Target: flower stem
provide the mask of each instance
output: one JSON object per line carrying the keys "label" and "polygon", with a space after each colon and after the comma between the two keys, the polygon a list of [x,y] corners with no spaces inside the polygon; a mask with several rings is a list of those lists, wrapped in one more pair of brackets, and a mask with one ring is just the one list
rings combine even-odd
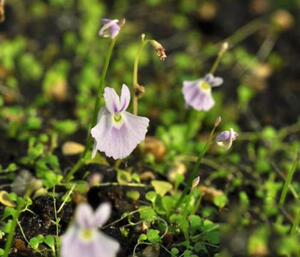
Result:
{"label": "flower stem", "polygon": [[282,190],[279,202],[279,207],[282,207],[285,202],[286,197],[290,184],[291,184],[294,173],[296,170],[298,163],[299,158],[299,154],[297,150],[295,161],[294,159],[294,161],[291,167],[288,172],[286,180]]}
{"label": "flower stem", "polygon": [[111,40],[111,41],[110,45],[104,60],[103,67],[101,74],[100,81],[98,89],[98,93],[99,95],[96,99],[93,112],[92,120],[88,128],[88,130],[85,148],[80,158],[68,173],[66,177],[66,182],[70,181],[75,173],[82,167],[83,167],[86,161],[88,151],[89,151],[93,143],[93,141],[90,135],[90,131],[92,127],[96,124],[97,120],[98,113],[101,106],[103,97],[104,85],[110,61],[112,54],[113,49],[115,45],[117,37],[116,37]]}
{"label": "flower stem", "polygon": [[183,192],[177,202],[175,206],[175,209],[177,209],[180,205],[182,202],[184,198],[189,192],[191,190],[194,179],[199,175],[199,168],[203,158],[210,147],[213,141],[214,135],[216,129],[219,124],[218,122],[215,122],[215,124],[211,132],[210,133],[209,137],[200,154],[194,166],[190,176],[186,185]]}
{"label": "flower stem", "polygon": [[138,114],[138,100],[140,92],[139,93],[140,86],[138,82],[138,69],[140,57],[143,49],[148,42],[150,42],[150,40],[145,40],[145,36],[146,35],[142,34],[141,39],[141,43],[139,47],[134,61],[133,74],[133,114],[136,115]]}
{"label": "flower stem", "polygon": [[4,254],[3,257],[8,257],[10,252],[13,239],[15,232],[16,227],[18,222],[18,219],[23,208],[25,204],[25,200],[19,198],[17,204],[17,208],[13,218],[9,233],[6,242],[4,250]]}
{"label": "flower stem", "polygon": [[295,216],[293,224],[292,226],[291,233],[292,235],[296,233],[299,225],[300,223],[300,211],[299,207],[296,211],[296,218]]}
{"label": "flower stem", "polygon": [[214,74],[218,67],[220,63],[222,58],[228,49],[229,45],[228,46],[228,42],[224,42],[221,46],[220,51],[219,49],[218,55],[209,72],[210,74]]}

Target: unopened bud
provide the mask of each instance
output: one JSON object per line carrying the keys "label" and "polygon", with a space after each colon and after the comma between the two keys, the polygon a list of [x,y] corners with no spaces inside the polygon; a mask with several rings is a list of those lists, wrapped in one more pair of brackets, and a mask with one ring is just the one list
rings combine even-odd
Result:
{"label": "unopened bud", "polygon": [[216,120],[215,119],[215,123],[214,126],[217,127],[219,126],[222,121],[222,120],[221,116],[218,116]]}
{"label": "unopened bud", "polygon": [[229,47],[229,43],[227,42],[223,42],[223,43],[220,50],[220,54],[223,54],[227,51]]}
{"label": "unopened bud", "polygon": [[199,185],[200,181],[200,176],[198,176],[193,180],[192,184],[191,189],[193,189],[197,187]]}
{"label": "unopened bud", "polygon": [[121,27],[123,27],[125,25],[126,21],[126,19],[124,18],[120,20],[119,25]]}
{"label": "unopened bud", "polygon": [[141,40],[144,41],[146,36],[144,33],[142,34],[141,35]]}
{"label": "unopened bud", "polygon": [[164,61],[167,57],[165,50],[165,49],[160,43],[155,40],[151,40],[150,42],[151,44],[154,48],[156,52],[156,53],[160,59],[160,60]]}

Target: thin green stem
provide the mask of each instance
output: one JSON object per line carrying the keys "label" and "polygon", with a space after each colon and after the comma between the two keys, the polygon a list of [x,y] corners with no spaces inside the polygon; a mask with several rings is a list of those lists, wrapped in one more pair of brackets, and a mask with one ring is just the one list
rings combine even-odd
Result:
{"label": "thin green stem", "polygon": [[133,74],[133,79],[132,84],[133,82],[133,112],[136,116],[138,113],[138,106],[139,88],[140,86],[138,82],[138,72],[139,62],[142,52],[143,49],[150,40],[146,40],[144,39],[144,35],[142,35],[141,39],[141,43],[139,47],[134,61]]}
{"label": "thin green stem", "polygon": [[291,232],[292,235],[296,233],[297,231],[298,226],[299,228],[300,220],[300,208],[298,208],[296,212],[296,217],[294,219],[292,227]]}
{"label": "thin green stem", "polygon": [[82,167],[83,167],[86,161],[88,151],[89,151],[93,143],[93,141],[90,135],[90,131],[92,127],[96,124],[97,120],[98,113],[102,103],[104,87],[107,72],[112,54],[116,41],[117,36],[116,38],[112,39],[108,50],[104,60],[103,67],[100,79],[100,81],[98,89],[98,93],[99,95],[96,99],[93,112],[92,120],[89,126],[87,136],[86,142],[85,149],[80,158],[70,171],[68,173],[66,177],[66,182],[70,181],[73,177],[74,174]]}
{"label": "thin green stem", "polygon": [[229,43],[225,42],[221,45],[220,51],[219,49],[218,55],[209,72],[210,74],[214,74],[218,67],[222,59],[228,48],[228,44]]}
{"label": "thin green stem", "polygon": [[233,35],[225,39],[225,41],[229,42],[232,46],[237,44],[239,43],[251,35],[255,33],[259,30],[266,26],[266,22],[260,18],[258,19],[256,19],[250,22],[236,31]]}
{"label": "thin green stem", "polygon": [[299,158],[299,154],[297,150],[295,161],[294,159],[294,161],[290,169],[289,169],[285,183],[283,187],[279,202],[279,207],[282,207],[285,202],[286,196],[290,185],[292,181],[292,179],[297,167]]}
{"label": "thin green stem", "polygon": [[19,199],[17,204],[17,208],[14,216],[12,222],[10,229],[10,231],[7,238],[4,250],[4,254],[3,257],[8,257],[11,249],[12,243],[14,236],[16,227],[18,223],[18,219],[22,210],[25,205],[25,200],[23,199]]}
{"label": "thin green stem", "polygon": [[184,198],[189,192],[191,190],[192,184],[194,180],[199,174],[199,170],[202,160],[209,148],[213,141],[215,131],[218,125],[215,124],[209,136],[208,140],[204,146],[204,147],[199,156],[194,166],[190,176],[182,194],[181,195],[175,206],[175,209],[177,209],[180,205],[182,202]]}

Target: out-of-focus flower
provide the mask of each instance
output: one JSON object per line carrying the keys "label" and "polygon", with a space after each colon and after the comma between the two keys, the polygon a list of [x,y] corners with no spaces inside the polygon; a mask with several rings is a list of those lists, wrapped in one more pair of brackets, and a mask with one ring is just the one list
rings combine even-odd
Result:
{"label": "out-of-focus flower", "polygon": [[186,104],[190,106],[199,111],[207,111],[211,109],[214,105],[214,99],[213,99],[211,91],[212,87],[216,87],[221,85],[223,83],[223,79],[219,77],[215,77],[211,74],[207,74],[205,77],[194,81],[184,81],[183,84],[183,88],[182,90]]}
{"label": "out-of-focus flower", "polygon": [[102,227],[104,223],[108,220],[111,212],[111,207],[108,203],[104,203],[99,206],[94,213],[92,209],[88,204],[83,203],[78,206],[75,213],[75,222],[72,224],[64,235],[62,235],[61,256],[64,257],[81,257],[85,256],[94,257],[115,257],[119,249],[119,243],[115,240],[98,231],[98,228]]}
{"label": "out-of-focus flower", "polygon": [[216,143],[221,146],[226,148],[227,150],[232,146],[232,142],[237,139],[238,135],[237,131],[236,133],[232,128],[228,131],[224,131],[219,134],[216,138]]}
{"label": "out-of-focus flower", "polygon": [[118,19],[113,19],[113,20],[105,18],[103,19],[102,20],[102,26],[99,32],[99,36],[101,36],[107,38],[107,37],[114,38],[117,36],[120,31],[121,27],[121,25]]}
{"label": "out-of-focus flower", "polygon": [[93,152],[93,157],[95,157],[97,150],[105,153],[109,157],[116,159],[121,159],[127,157],[145,137],[149,123],[149,118],[137,116],[125,111],[130,104],[130,92],[127,86],[123,84],[121,93],[121,97],[118,96],[113,88],[106,87],[104,91],[105,107],[100,110],[98,117],[98,122],[95,127],[92,128],[91,133],[95,141]]}

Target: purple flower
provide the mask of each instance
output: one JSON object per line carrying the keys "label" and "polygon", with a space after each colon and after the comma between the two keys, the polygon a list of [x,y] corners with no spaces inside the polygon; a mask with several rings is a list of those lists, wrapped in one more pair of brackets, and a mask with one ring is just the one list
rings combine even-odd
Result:
{"label": "purple flower", "polygon": [[213,107],[214,105],[214,100],[211,93],[211,88],[219,86],[223,83],[223,79],[219,77],[215,77],[211,74],[207,74],[202,80],[202,78],[194,81],[184,81],[182,90],[186,104],[189,106],[191,106],[195,109],[199,111],[207,111]]}
{"label": "purple flower", "polygon": [[110,20],[112,19],[108,19],[104,18],[106,19],[102,19],[102,26],[99,32],[99,36],[105,37],[115,38],[118,34],[121,28],[120,24],[119,26],[119,21],[118,19]]}
{"label": "purple flower", "polygon": [[115,257],[120,247],[118,242],[97,230],[108,220],[111,212],[111,207],[108,203],[104,203],[99,206],[94,213],[92,209],[88,204],[80,204],[77,208],[75,214],[75,222],[69,228],[63,236],[62,234],[61,257],[81,257],[85,256],[94,257]]}
{"label": "purple flower", "polygon": [[225,147],[227,151],[232,145],[232,142],[237,139],[238,135],[237,131],[236,133],[232,128],[228,131],[224,131],[219,134],[216,138],[216,143],[221,146]]}
{"label": "purple flower", "polygon": [[135,148],[139,143],[145,139],[145,137],[149,123],[149,119],[147,118],[134,115],[126,111],[127,108],[130,102],[130,92],[127,86],[124,83],[122,86],[121,97],[118,96],[113,88],[106,87],[104,91],[105,107],[100,110],[98,117],[98,122],[95,127],[92,128],[91,133],[95,141],[93,152],[93,158],[95,157],[97,149],[98,150],[105,153],[109,157],[116,159],[121,159],[127,157]]}

